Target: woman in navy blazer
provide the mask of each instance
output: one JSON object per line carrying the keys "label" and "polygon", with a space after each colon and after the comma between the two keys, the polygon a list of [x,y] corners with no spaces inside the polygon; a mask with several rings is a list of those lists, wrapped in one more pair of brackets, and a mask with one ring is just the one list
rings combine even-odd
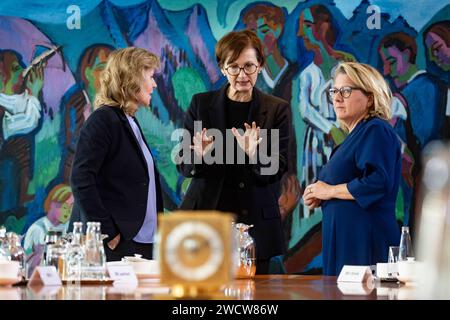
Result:
{"label": "woman in navy blazer", "polygon": [[162,197],[158,173],[148,146],[138,122],[134,116],[139,106],[149,106],[152,92],[156,85],[153,75],[159,64],[158,57],[143,49],[130,47],[113,52],[108,59],[106,67],[101,76],[100,88],[95,101],[96,109],[85,122],[81,130],[72,168],[71,183],[76,205],[86,217],[88,221],[101,221],[101,232],[108,235],[106,242],[105,251],[108,261],[120,260],[124,256],[137,253],[148,259],[152,258],[154,235],[155,237],[157,213],[163,211]]}
{"label": "woman in navy blazer", "polygon": [[374,265],[379,262],[386,262],[388,257],[388,248],[392,245],[398,245],[400,238],[399,228],[395,216],[395,206],[401,172],[401,155],[399,139],[388,121],[391,115],[390,104],[392,95],[387,83],[378,71],[369,65],[349,62],[338,65],[334,77],[334,87],[329,90],[330,98],[333,102],[336,115],[341,124],[349,133],[344,142],[333,150],[329,161],[322,169],[319,175],[319,181],[306,187],[303,197],[305,204],[311,208],[321,206],[323,213],[322,229],[323,239],[323,271],[325,275],[338,275],[344,265]]}
{"label": "woman in navy blazer", "polygon": [[[188,145],[184,150],[189,150],[189,146],[193,144],[188,157],[178,165],[178,169],[184,176],[193,178],[179,208],[186,210],[215,210],[234,213],[237,221],[255,225],[250,230],[250,234],[254,237],[256,244],[257,265],[256,272],[260,274],[267,273],[270,259],[275,256],[283,254],[285,246],[278,201],[281,178],[287,169],[289,134],[291,127],[290,106],[285,100],[263,93],[254,87],[259,73],[264,64],[263,44],[251,30],[232,32],[223,37],[216,45],[216,57],[223,74],[227,77],[228,83],[218,90],[194,95],[184,121],[184,127],[189,134],[182,142]],[[272,149],[271,133],[277,131],[278,135],[276,142],[278,150],[271,155],[273,162],[264,164],[260,157],[261,144],[267,143],[267,157]],[[219,146],[206,129],[214,129],[222,135],[224,148],[219,151]],[[223,162],[209,163],[206,160],[214,148],[214,155],[221,153]],[[238,147],[245,156],[245,164],[237,162]],[[227,132],[233,143],[228,145],[226,141]],[[197,131],[195,121],[201,121],[201,127]],[[262,130],[267,130],[267,136],[259,135]],[[200,159],[202,163],[197,165],[193,159]],[[235,156],[227,160],[232,151]],[[272,165],[274,170],[266,170]],[[181,151],[181,157],[187,155]],[[241,134],[235,129],[242,129]],[[244,143],[247,138],[248,144]]]}

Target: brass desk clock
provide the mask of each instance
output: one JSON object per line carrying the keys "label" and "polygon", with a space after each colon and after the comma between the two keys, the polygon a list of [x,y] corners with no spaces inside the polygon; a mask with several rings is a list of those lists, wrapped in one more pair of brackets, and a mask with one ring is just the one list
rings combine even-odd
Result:
{"label": "brass desk clock", "polygon": [[233,280],[235,270],[233,257],[235,236],[232,229],[233,215],[225,213],[212,211],[177,211],[177,212],[160,216],[158,222],[159,233],[158,237],[157,252],[161,273],[161,283],[171,287],[172,296],[176,298],[204,296],[219,289],[223,285]]}

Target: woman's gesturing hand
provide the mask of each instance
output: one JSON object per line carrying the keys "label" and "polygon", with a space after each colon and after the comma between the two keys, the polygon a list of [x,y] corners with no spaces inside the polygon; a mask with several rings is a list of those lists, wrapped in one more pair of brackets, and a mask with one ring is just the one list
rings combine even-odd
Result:
{"label": "woman's gesturing hand", "polygon": [[258,144],[263,140],[260,137],[260,128],[256,127],[256,123],[252,121],[252,126],[251,126],[244,122],[245,131],[242,136],[235,127],[231,128],[232,132],[236,139],[240,148],[247,154],[250,159],[254,159],[256,156],[256,152]]}
{"label": "woman's gesturing hand", "polygon": [[212,136],[208,137],[206,134],[207,129],[203,128],[201,133],[199,132],[196,133],[193,138],[193,143],[194,144],[189,147],[194,150],[195,153],[198,158],[202,159],[205,154],[212,148],[213,142],[213,138]]}

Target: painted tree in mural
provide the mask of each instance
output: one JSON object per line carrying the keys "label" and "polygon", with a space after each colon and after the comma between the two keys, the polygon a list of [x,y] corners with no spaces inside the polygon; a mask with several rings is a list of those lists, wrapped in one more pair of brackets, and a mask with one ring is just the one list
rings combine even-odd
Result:
{"label": "painted tree in mural", "polygon": [[[450,4],[435,13],[433,17],[424,21],[420,30],[410,26],[414,23],[400,16],[392,20],[388,12],[395,3],[389,1],[376,18],[369,0],[356,1],[353,13],[347,19],[333,0],[292,1],[281,7],[269,2],[246,1],[237,11],[233,0],[196,4],[177,11],[164,9],[170,1],[144,0],[131,6],[100,0],[88,10],[81,11],[80,30],[68,29],[65,21],[50,23],[34,19],[29,7],[4,15],[4,8],[10,8],[13,1],[5,0],[0,5],[0,221],[9,230],[24,234],[29,231],[29,238],[37,239],[33,234],[45,222],[46,228],[67,229],[67,210],[71,205],[70,197],[53,197],[53,191],[67,185],[79,130],[91,113],[99,76],[111,51],[126,46],[144,47],[160,56],[162,64],[156,79],[158,87],[153,96],[151,108],[140,110],[137,115],[161,173],[166,210],[174,210],[181,200],[190,181],[178,175],[170,154],[176,142],[171,140],[172,132],[182,126],[184,114],[194,93],[220,88],[225,82],[216,64],[214,52],[219,27],[227,26],[227,31],[247,28],[253,30],[264,43],[268,62],[257,84],[262,90],[288,100],[291,104],[293,129],[289,160],[289,172],[283,178],[279,205],[286,235],[285,266],[288,272],[321,272],[321,210],[309,211],[300,201],[304,186],[316,179],[320,169],[330,156],[331,150],[345,138],[336,121],[332,107],[324,92],[329,85],[333,69],[339,61],[357,61],[371,64],[383,72],[395,94],[392,123],[403,144],[403,178],[397,202],[397,218],[400,223],[412,224],[413,198],[416,189],[421,153],[428,140],[448,138],[450,127],[449,86],[450,80]],[[43,205],[46,199],[51,198],[65,210]],[[368,18],[379,19],[380,28],[368,28]],[[48,8],[41,4],[48,13],[65,12],[65,7]],[[211,11],[207,7],[216,3],[216,20],[212,20]],[[93,4],[87,1],[78,1],[84,5]],[[421,95],[426,86],[427,96]]]}

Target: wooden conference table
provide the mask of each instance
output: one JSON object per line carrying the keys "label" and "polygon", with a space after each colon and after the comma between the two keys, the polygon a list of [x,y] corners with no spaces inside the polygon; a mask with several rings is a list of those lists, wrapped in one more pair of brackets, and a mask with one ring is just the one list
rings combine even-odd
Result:
{"label": "wooden conference table", "polygon": [[[260,275],[251,280],[236,280],[224,287],[213,299],[262,300],[391,300],[414,299],[416,287],[394,282],[376,282],[370,286],[359,284],[338,284],[335,277],[299,275]],[[25,285],[4,287],[0,285],[0,300],[143,300],[170,299],[169,288],[159,283],[159,279],[141,279],[137,286],[112,284],[104,285],[93,284],[87,285],[67,285],[52,287],[30,287]]]}

